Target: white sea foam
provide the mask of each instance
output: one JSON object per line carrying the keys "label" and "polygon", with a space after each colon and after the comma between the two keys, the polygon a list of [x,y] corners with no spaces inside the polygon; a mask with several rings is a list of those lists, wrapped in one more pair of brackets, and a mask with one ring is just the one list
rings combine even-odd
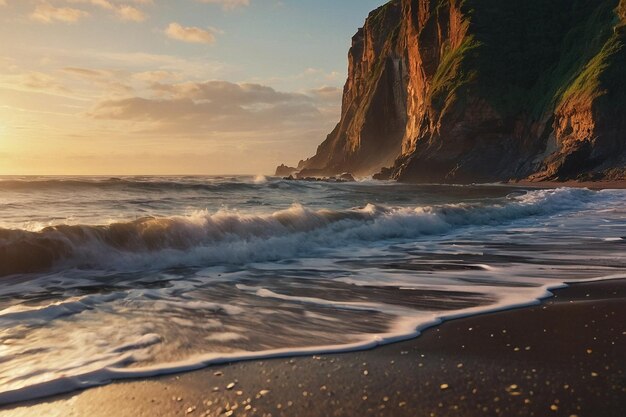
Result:
{"label": "white sea foam", "polygon": [[[297,204],[271,212],[226,210],[196,211],[186,216],[153,217],[103,226],[63,226],[36,232],[2,231],[0,244],[11,250],[52,246],[53,262],[42,267],[43,275],[5,277],[0,293],[0,319],[0,349],[5,367],[0,372],[0,404],[35,399],[124,379],[161,375],[241,360],[352,351],[416,337],[423,330],[447,320],[534,304],[567,281],[586,278],[606,279],[624,277],[618,271],[626,256],[616,236],[624,235],[623,209],[626,196],[623,192],[562,189],[512,193],[509,197],[452,203],[364,205],[358,208],[315,209]],[[292,187],[299,193],[310,188],[268,180],[263,186]],[[355,184],[365,192],[379,184]],[[29,303],[21,303],[23,295],[37,294]],[[317,185],[321,187],[349,187],[353,185]],[[384,184],[390,193],[396,186]],[[113,181],[107,187],[119,186]]]}
{"label": "white sea foam", "polygon": [[392,239],[411,239],[416,237],[449,233],[455,229],[471,226],[493,226],[527,218],[550,215],[608,201],[616,197],[609,192],[599,193],[581,189],[534,190],[524,195],[514,196],[499,204],[449,204],[437,206],[403,207],[391,207],[369,204],[364,207],[347,210],[313,210],[297,204],[287,209],[264,215],[241,214],[224,210],[213,213],[201,211],[185,217],[149,218],[106,226],[65,226],[46,229],[37,233],[18,231],[6,232],[0,243],[7,247],[0,272],[10,273],[29,272],[38,266],[32,263],[21,265],[21,250],[32,251],[35,246],[38,251],[37,262],[41,264],[40,269],[82,267],[120,270],[236,264],[284,259],[313,253],[317,250]]}
{"label": "white sea foam", "polygon": [[[363,337],[360,341],[342,345],[313,346],[302,348],[282,348],[253,352],[240,352],[221,354],[198,355],[183,361],[142,368],[121,368],[114,366],[106,366],[83,374],[69,375],[59,374],[56,378],[19,388],[0,391],[0,405],[36,399],[109,383],[114,380],[141,378],[177,373],[200,369],[212,365],[248,360],[303,356],[357,351],[414,338],[418,336],[425,330],[449,320],[537,304],[541,300],[552,296],[551,290],[565,287],[566,283],[559,283],[529,289],[525,291],[513,293],[502,289],[498,302],[488,306],[473,308],[440,314],[426,314],[422,313],[398,318],[387,333],[374,334]],[[118,348],[144,347],[162,341],[159,335],[146,335],[136,340],[133,347],[129,344]],[[238,334],[227,334],[223,337],[216,337],[222,341],[239,339]],[[303,299],[308,302],[312,300]]]}
{"label": "white sea foam", "polygon": [[263,175],[256,175],[253,181],[256,184],[266,184],[268,181],[267,177]]}

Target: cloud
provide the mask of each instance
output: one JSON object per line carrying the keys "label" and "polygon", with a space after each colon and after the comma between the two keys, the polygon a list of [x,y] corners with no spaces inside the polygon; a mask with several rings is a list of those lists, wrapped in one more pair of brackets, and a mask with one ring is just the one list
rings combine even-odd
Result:
{"label": "cloud", "polygon": [[43,3],[38,5],[30,16],[34,20],[46,23],[50,23],[57,21],[68,23],[74,23],[85,17],[89,16],[88,12],[78,9],[67,7],[55,7],[48,3]]}
{"label": "cloud", "polygon": [[242,105],[257,104],[261,103],[266,104],[273,104],[281,102],[310,101],[309,97],[303,94],[295,93],[286,93],[277,91],[270,87],[258,84],[250,83],[233,83],[225,81],[209,81],[197,83],[192,82],[176,84],[155,84],[151,87],[154,91],[168,93],[173,97],[178,98],[188,98],[193,100],[210,101],[217,101],[223,104]]}
{"label": "cloud", "polygon": [[336,103],[340,103],[342,96],[343,92],[341,88],[329,86],[324,86],[319,88],[309,90],[308,94],[320,100]]}
{"label": "cloud", "polygon": [[67,67],[62,69],[62,72],[70,76],[74,79],[78,79],[82,80],[90,87],[98,86],[108,93],[115,93],[128,94],[133,92],[133,88],[130,86],[124,83],[128,79],[128,75],[126,71],[113,71],[107,70],[76,67]]}
{"label": "cloud", "polygon": [[110,75],[110,73],[106,71],[74,67],[67,67],[62,69],[64,72],[88,78],[97,78],[105,76]]}
{"label": "cloud", "polygon": [[25,90],[41,92],[56,93],[68,93],[70,90],[60,83],[53,77],[47,74],[39,72],[29,72],[21,75],[17,81],[17,84]]}
{"label": "cloud", "polygon": [[195,27],[186,27],[182,26],[178,23],[173,22],[169,24],[165,31],[166,35],[171,38],[177,40],[190,43],[195,43],[212,44],[216,41],[214,30],[212,29],[207,30]]}
{"label": "cloud", "polygon": [[316,128],[338,117],[334,113],[330,115],[324,109],[326,104],[307,94],[281,92],[260,84],[236,83],[221,81],[209,81],[200,83],[163,84],[156,83],[151,87],[155,95],[151,97],[133,97],[116,100],[104,100],[97,104],[88,115],[95,119],[122,120],[147,123],[155,131],[182,134],[205,134],[209,132],[244,132],[254,135],[264,132],[280,132],[289,129],[307,129]]}
{"label": "cloud", "polygon": [[[119,4],[112,0],[65,0],[70,3],[81,4],[85,4],[114,12],[118,18],[125,21],[141,22],[147,19],[146,13],[136,7],[126,4]],[[153,0],[134,0],[134,3],[144,5],[149,5],[153,4]]]}
{"label": "cloud", "polygon": [[160,83],[168,79],[174,79],[179,78],[178,75],[171,71],[161,70],[157,70],[153,71],[145,71],[133,74],[133,78],[137,80],[146,82],[152,84]]}
{"label": "cloud", "polygon": [[140,10],[134,7],[127,5],[124,5],[117,7],[116,12],[119,18],[126,21],[141,22],[146,20],[146,15]]}
{"label": "cloud", "polygon": [[202,3],[212,4],[216,4],[221,5],[222,8],[227,11],[233,10],[242,7],[246,7],[250,5],[250,0],[196,0]]}

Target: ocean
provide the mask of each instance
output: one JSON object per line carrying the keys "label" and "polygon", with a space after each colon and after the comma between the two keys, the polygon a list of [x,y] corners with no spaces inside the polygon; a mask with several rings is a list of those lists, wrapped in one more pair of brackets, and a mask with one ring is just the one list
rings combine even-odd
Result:
{"label": "ocean", "polygon": [[499,185],[456,186],[403,184],[369,181],[342,183],[292,181],[260,176],[214,176],[202,177],[0,177],[0,405],[105,384],[118,379],[155,376],[241,360],[361,350],[418,336],[420,331],[450,319],[533,304],[568,282],[626,277],[626,190],[528,189]]}

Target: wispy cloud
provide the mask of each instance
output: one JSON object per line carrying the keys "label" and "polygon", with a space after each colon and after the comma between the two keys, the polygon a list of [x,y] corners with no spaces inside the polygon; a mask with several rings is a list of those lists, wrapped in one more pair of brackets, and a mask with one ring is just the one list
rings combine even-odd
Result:
{"label": "wispy cloud", "polygon": [[64,72],[88,78],[99,78],[105,76],[109,76],[110,74],[109,72],[102,70],[97,70],[84,68],[72,67],[62,68]]}
{"label": "wispy cloud", "polygon": [[139,22],[146,20],[146,15],[140,10],[132,6],[127,5],[123,5],[116,8],[116,13],[120,19],[128,21]]}
{"label": "wispy cloud", "polygon": [[179,23],[174,22],[169,24],[165,31],[166,35],[171,38],[177,40],[184,42],[192,43],[213,44],[216,39],[214,29],[204,29],[196,27],[186,27],[179,24]]}
{"label": "wispy cloud", "polygon": [[319,88],[309,90],[308,94],[320,100],[326,101],[332,103],[341,103],[342,93],[342,89],[336,87],[328,86],[324,86]]}
{"label": "wispy cloud", "polygon": [[19,75],[18,77],[10,81],[13,88],[23,89],[29,91],[42,92],[56,94],[64,94],[69,93],[70,90],[55,78],[47,74],[40,72],[32,71],[27,73]]}
{"label": "wispy cloud", "polygon": [[34,20],[46,23],[51,23],[56,21],[68,23],[74,23],[85,17],[89,16],[89,13],[83,10],[67,7],[56,7],[48,3],[40,3],[31,14],[30,17]]}
{"label": "wispy cloud", "polygon": [[[96,7],[113,12],[121,20],[137,22],[141,22],[147,19],[146,13],[140,9],[134,6],[127,4],[128,0],[124,3],[114,0],[65,0],[69,3],[90,5]],[[134,0],[133,3],[140,5],[149,5],[153,4],[153,0]]]}
{"label": "wispy cloud", "polygon": [[222,5],[221,6],[223,9],[228,11],[243,7],[249,6],[251,0],[196,0],[202,3]]}
{"label": "wispy cloud", "polygon": [[159,83],[169,79],[176,79],[180,77],[172,71],[159,70],[154,71],[145,71],[133,74],[134,79],[152,84]]}

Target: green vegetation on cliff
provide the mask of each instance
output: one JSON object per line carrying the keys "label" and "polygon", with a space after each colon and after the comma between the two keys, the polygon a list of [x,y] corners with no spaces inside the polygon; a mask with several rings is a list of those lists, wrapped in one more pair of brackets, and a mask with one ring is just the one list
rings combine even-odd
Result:
{"label": "green vegetation on cliff", "polygon": [[[466,72],[473,70],[477,77],[477,89],[492,105],[506,116],[514,117],[523,113],[537,117],[556,106],[564,97],[582,90],[593,89],[607,56],[614,52],[615,42],[610,42],[614,34],[614,27],[620,23],[617,13],[618,0],[507,0],[505,8],[500,0],[464,0],[462,7],[469,24],[469,31],[480,49],[474,54],[466,54],[463,64],[458,66]],[[624,1],[620,7],[624,10]]]}

